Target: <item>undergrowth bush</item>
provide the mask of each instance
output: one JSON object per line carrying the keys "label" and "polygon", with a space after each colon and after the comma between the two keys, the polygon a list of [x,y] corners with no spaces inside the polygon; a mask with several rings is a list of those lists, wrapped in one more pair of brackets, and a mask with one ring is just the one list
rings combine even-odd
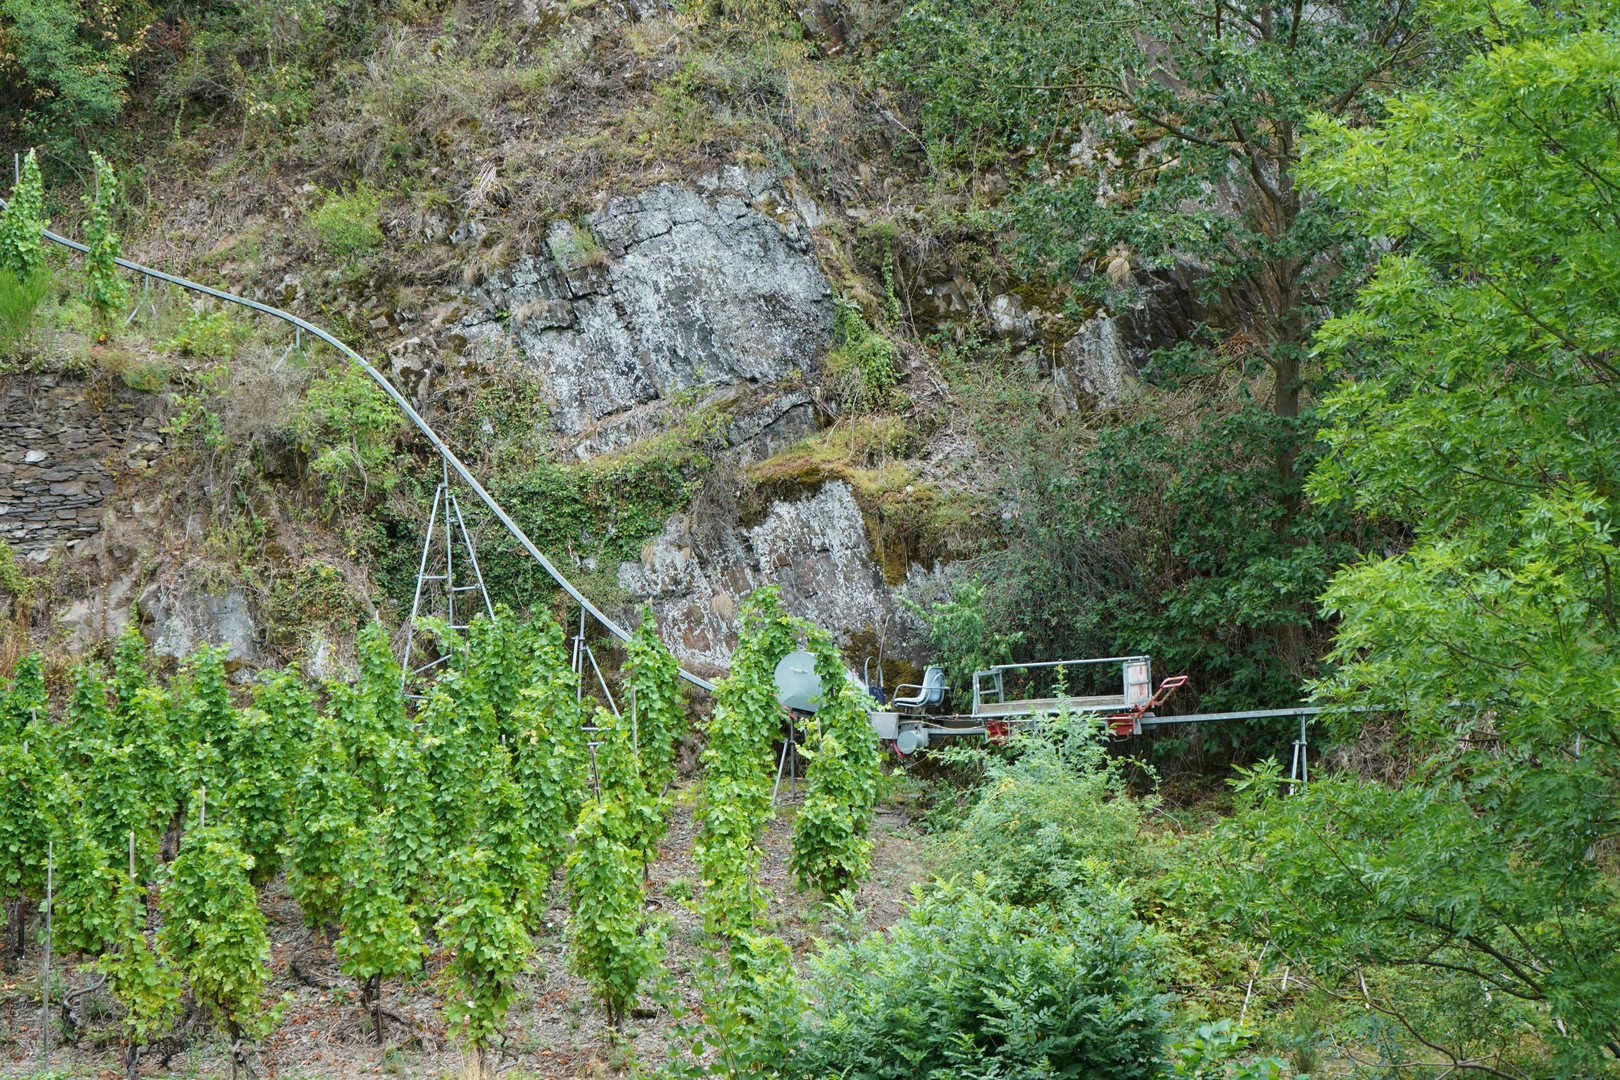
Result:
{"label": "undergrowth bush", "polygon": [[48,269],[42,266],[21,278],[11,269],[0,267],[0,356],[27,343],[34,327],[36,314],[41,303],[49,292],[52,284],[52,278]]}
{"label": "undergrowth bush", "polygon": [[329,194],[310,218],[310,224],[325,249],[332,255],[347,258],[369,252],[382,242],[383,235],[377,221],[382,195],[370,187],[361,184],[345,195]]}
{"label": "undergrowth bush", "polygon": [[916,905],[891,929],[830,950],[812,961],[812,996],[802,1045],[789,1070],[794,1077],[859,1076],[880,1080],[940,1076],[1017,1080],[1067,1076],[1098,1080],[1147,1080],[1158,1075],[1158,1060],[1168,1016],[1165,997],[1156,990],[1160,964],[1152,933],[1132,920],[1127,899],[1099,892],[1088,905],[1056,909],[1019,907],[986,896],[982,879],[973,888],[941,883],[929,892],[918,888]]}
{"label": "undergrowth bush", "polygon": [[1017,736],[1010,759],[986,749],[966,747],[948,752],[954,757],[982,763],[985,775],[978,797],[947,844],[947,868],[958,873],[984,873],[992,894],[1016,904],[1061,903],[1075,891],[1140,878],[1151,868],[1151,853],[1141,833],[1144,802],[1128,795],[1122,762],[1108,756],[1099,723],[1067,715],[1054,722],[1045,731]]}

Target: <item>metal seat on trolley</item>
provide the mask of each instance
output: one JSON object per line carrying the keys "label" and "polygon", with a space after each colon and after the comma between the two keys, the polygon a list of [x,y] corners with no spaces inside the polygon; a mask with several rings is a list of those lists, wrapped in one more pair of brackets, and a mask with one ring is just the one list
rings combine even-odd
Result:
{"label": "metal seat on trolley", "polygon": [[[926,670],[921,684],[900,684],[895,687],[895,695],[890,702],[891,708],[898,710],[907,710],[920,712],[925,709],[936,707],[942,704],[946,690],[945,669],[940,666],[929,666]],[[901,694],[906,690],[914,690],[914,694]]]}

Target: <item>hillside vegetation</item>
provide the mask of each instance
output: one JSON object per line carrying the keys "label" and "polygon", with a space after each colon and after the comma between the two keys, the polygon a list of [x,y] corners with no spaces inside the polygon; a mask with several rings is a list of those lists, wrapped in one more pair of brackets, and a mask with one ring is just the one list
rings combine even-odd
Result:
{"label": "hillside vegetation", "polygon": [[[1,511],[0,832],[6,975],[0,1071],[196,1072],[1003,1078],[1620,1077],[1620,695],[1614,504],[1619,467],[1620,7],[1383,0],[1288,5],[1168,0],[654,3],[0,0],[0,131],[19,157],[0,229],[0,385],[18,410],[70,387],[81,414],[108,417],[107,506],[69,547]],[[522,335],[559,312],[499,299],[539,259],[591,297],[624,250],[593,214],[663,185],[759,192],[743,210],[781,224],[828,282],[825,348],[784,377],[664,387],[611,424],[573,425]],[[957,687],[986,663],[1142,653],[1190,679],[1180,711],[1317,705],[1309,784],[1286,777],[1287,725],[1233,722],[1121,745],[1069,708],[1003,742],[960,742],[904,761],[879,746],[851,671],[891,642],[889,685],[939,662]],[[583,634],[608,673],[573,663],[575,606],[474,510],[493,618],[404,628],[441,462],[364,374],[283,327],[135,280],[114,266],[120,253],[299,312],[373,357],[555,562],[637,634],[627,644]],[[632,594],[622,567],[705,559],[777,512],[846,489],[871,584],[906,617],[831,628],[791,616],[776,582],[705,594],[731,636],[715,695],[682,691],[671,650],[689,647]],[[146,587],[161,579],[250,611],[264,632],[238,653],[158,634]],[[7,420],[2,499],[86,497],[33,456],[42,419]],[[778,660],[803,647],[828,691],[819,712],[784,727],[771,682]],[[791,400],[807,419],[774,442],[738,435],[766,403]],[[805,788],[773,799],[783,736],[799,740]],[[398,667],[406,639],[442,660],[438,678],[412,682]],[[39,241],[47,223],[90,248],[83,258]]]}

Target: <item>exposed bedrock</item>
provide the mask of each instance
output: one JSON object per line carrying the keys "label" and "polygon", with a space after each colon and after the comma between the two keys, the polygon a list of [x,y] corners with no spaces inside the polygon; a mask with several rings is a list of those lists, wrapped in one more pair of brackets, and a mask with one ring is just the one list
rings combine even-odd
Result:
{"label": "exposed bedrock", "polygon": [[736,641],[736,622],[743,597],[762,584],[778,584],[786,610],[831,631],[841,645],[860,631],[884,629],[895,646],[915,630],[875,564],[862,515],[849,487],[841,481],[828,481],[810,498],[773,503],[762,521],[752,528],[731,525],[698,533],[684,514],[671,517],[662,532],[644,547],[640,561],[620,564],[618,582],[634,599],[650,602],[674,655],[691,670],[706,674],[724,674]]}
{"label": "exposed bedrock", "polygon": [[584,435],[611,417],[683,391],[723,387],[737,383],[772,384],[812,370],[828,344],[833,322],[835,293],[817,264],[809,230],[819,218],[813,202],[793,195],[771,174],[731,168],[687,186],[673,183],[611,201],[589,217],[586,230],[560,219],[549,227],[547,250],[522,255],[512,267],[492,277],[474,296],[481,308],[461,320],[457,329],[475,352],[494,355],[513,345],[545,383],[556,429],[568,435]]}

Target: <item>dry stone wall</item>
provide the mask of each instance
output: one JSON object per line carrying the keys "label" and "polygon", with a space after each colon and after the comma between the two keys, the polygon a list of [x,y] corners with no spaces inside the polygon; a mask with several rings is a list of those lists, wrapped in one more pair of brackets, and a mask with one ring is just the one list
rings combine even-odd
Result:
{"label": "dry stone wall", "polygon": [[56,546],[79,543],[99,533],[120,471],[147,466],[164,451],[164,438],[159,429],[159,397],[122,387],[90,394],[84,384],[46,376],[0,376],[0,535],[16,552],[42,561]]}

